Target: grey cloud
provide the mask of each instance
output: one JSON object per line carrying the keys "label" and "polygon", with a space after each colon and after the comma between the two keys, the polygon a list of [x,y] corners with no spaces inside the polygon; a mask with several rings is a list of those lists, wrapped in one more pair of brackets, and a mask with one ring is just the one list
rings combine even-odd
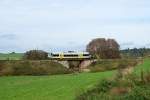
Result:
{"label": "grey cloud", "polygon": [[134,43],[132,42],[124,42],[126,43],[122,43],[119,45],[124,46],[134,45]]}
{"label": "grey cloud", "polygon": [[2,34],[1,36],[0,34],[0,39],[1,39],[14,40],[18,39],[17,38],[17,35],[13,34]]}

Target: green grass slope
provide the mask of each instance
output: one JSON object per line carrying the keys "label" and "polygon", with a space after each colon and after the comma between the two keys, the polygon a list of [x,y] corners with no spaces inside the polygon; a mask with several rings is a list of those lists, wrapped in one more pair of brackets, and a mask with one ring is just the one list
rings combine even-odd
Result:
{"label": "green grass slope", "polygon": [[[127,77],[121,78],[116,79],[118,80],[104,80],[102,81],[97,85],[93,88],[80,94],[81,95],[77,96],[75,100],[150,100],[150,73],[145,73],[148,71],[150,71],[150,58],[145,58],[147,59],[144,59],[143,63],[139,65],[134,68],[133,73],[137,75],[132,76],[132,75]],[[141,76],[141,69],[144,73]]]}
{"label": "green grass slope", "polygon": [[8,54],[0,53],[0,60],[19,60],[23,57],[23,53],[10,53]]}
{"label": "green grass slope", "polygon": [[142,70],[143,71],[145,72],[150,71],[150,58],[145,58],[147,59],[144,59],[143,63],[139,65],[136,67],[135,66],[134,73],[136,74],[140,74]]}
{"label": "green grass slope", "polygon": [[78,93],[80,91],[84,89],[84,90],[91,87],[95,84],[100,80],[106,78],[110,78],[113,76],[114,72],[115,71],[107,71],[109,72],[93,73],[84,73],[78,74],[72,75],[74,74],[64,75],[45,76],[29,76],[11,77],[0,77],[0,100],[73,100]]}

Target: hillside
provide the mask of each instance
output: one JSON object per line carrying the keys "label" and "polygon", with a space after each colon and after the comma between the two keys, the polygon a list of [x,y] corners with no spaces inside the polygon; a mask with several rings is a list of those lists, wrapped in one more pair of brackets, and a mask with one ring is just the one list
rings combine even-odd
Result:
{"label": "hillside", "polygon": [[77,96],[75,100],[149,100],[150,96],[149,94],[150,94],[150,60],[149,58],[145,58],[147,59],[144,59],[143,63],[134,68],[133,72],[134,73],[129,75],[129,74],[125,77],[120,76],[119,72],[116,76],[117,77],[112,80],[108,80],[106,79],[100,82],[92,88],[84,92]]}

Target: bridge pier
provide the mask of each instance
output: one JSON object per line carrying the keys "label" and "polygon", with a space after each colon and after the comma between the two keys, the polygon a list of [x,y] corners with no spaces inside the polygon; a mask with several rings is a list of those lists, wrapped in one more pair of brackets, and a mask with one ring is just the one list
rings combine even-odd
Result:
{"label": "bridge pier", "polygon": [[94,61],[92,60],[56,60],[54,61],[63,65],[63,66],[69,69],[72,69],[76,71],[85,71],[83,70],[88,71],[87,67]]}
{"label": "bridge pier", "polygon": [[66,61],[64,60],[58,61],[60,60],[55,60],[53,61],[63,65],[65,67],[69,69],[70,68],[69,63],[66,59]]}

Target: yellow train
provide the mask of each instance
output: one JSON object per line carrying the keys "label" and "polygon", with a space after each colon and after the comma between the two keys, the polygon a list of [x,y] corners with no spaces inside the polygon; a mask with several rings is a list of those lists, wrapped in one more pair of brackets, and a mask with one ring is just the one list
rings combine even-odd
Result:
{"label": "yellow train", "polygon": [[91,55],[87,52],[59,52],[57,53],[53,53],[49,54],[49,58],[54,59],[87,59],[91,58]]}

